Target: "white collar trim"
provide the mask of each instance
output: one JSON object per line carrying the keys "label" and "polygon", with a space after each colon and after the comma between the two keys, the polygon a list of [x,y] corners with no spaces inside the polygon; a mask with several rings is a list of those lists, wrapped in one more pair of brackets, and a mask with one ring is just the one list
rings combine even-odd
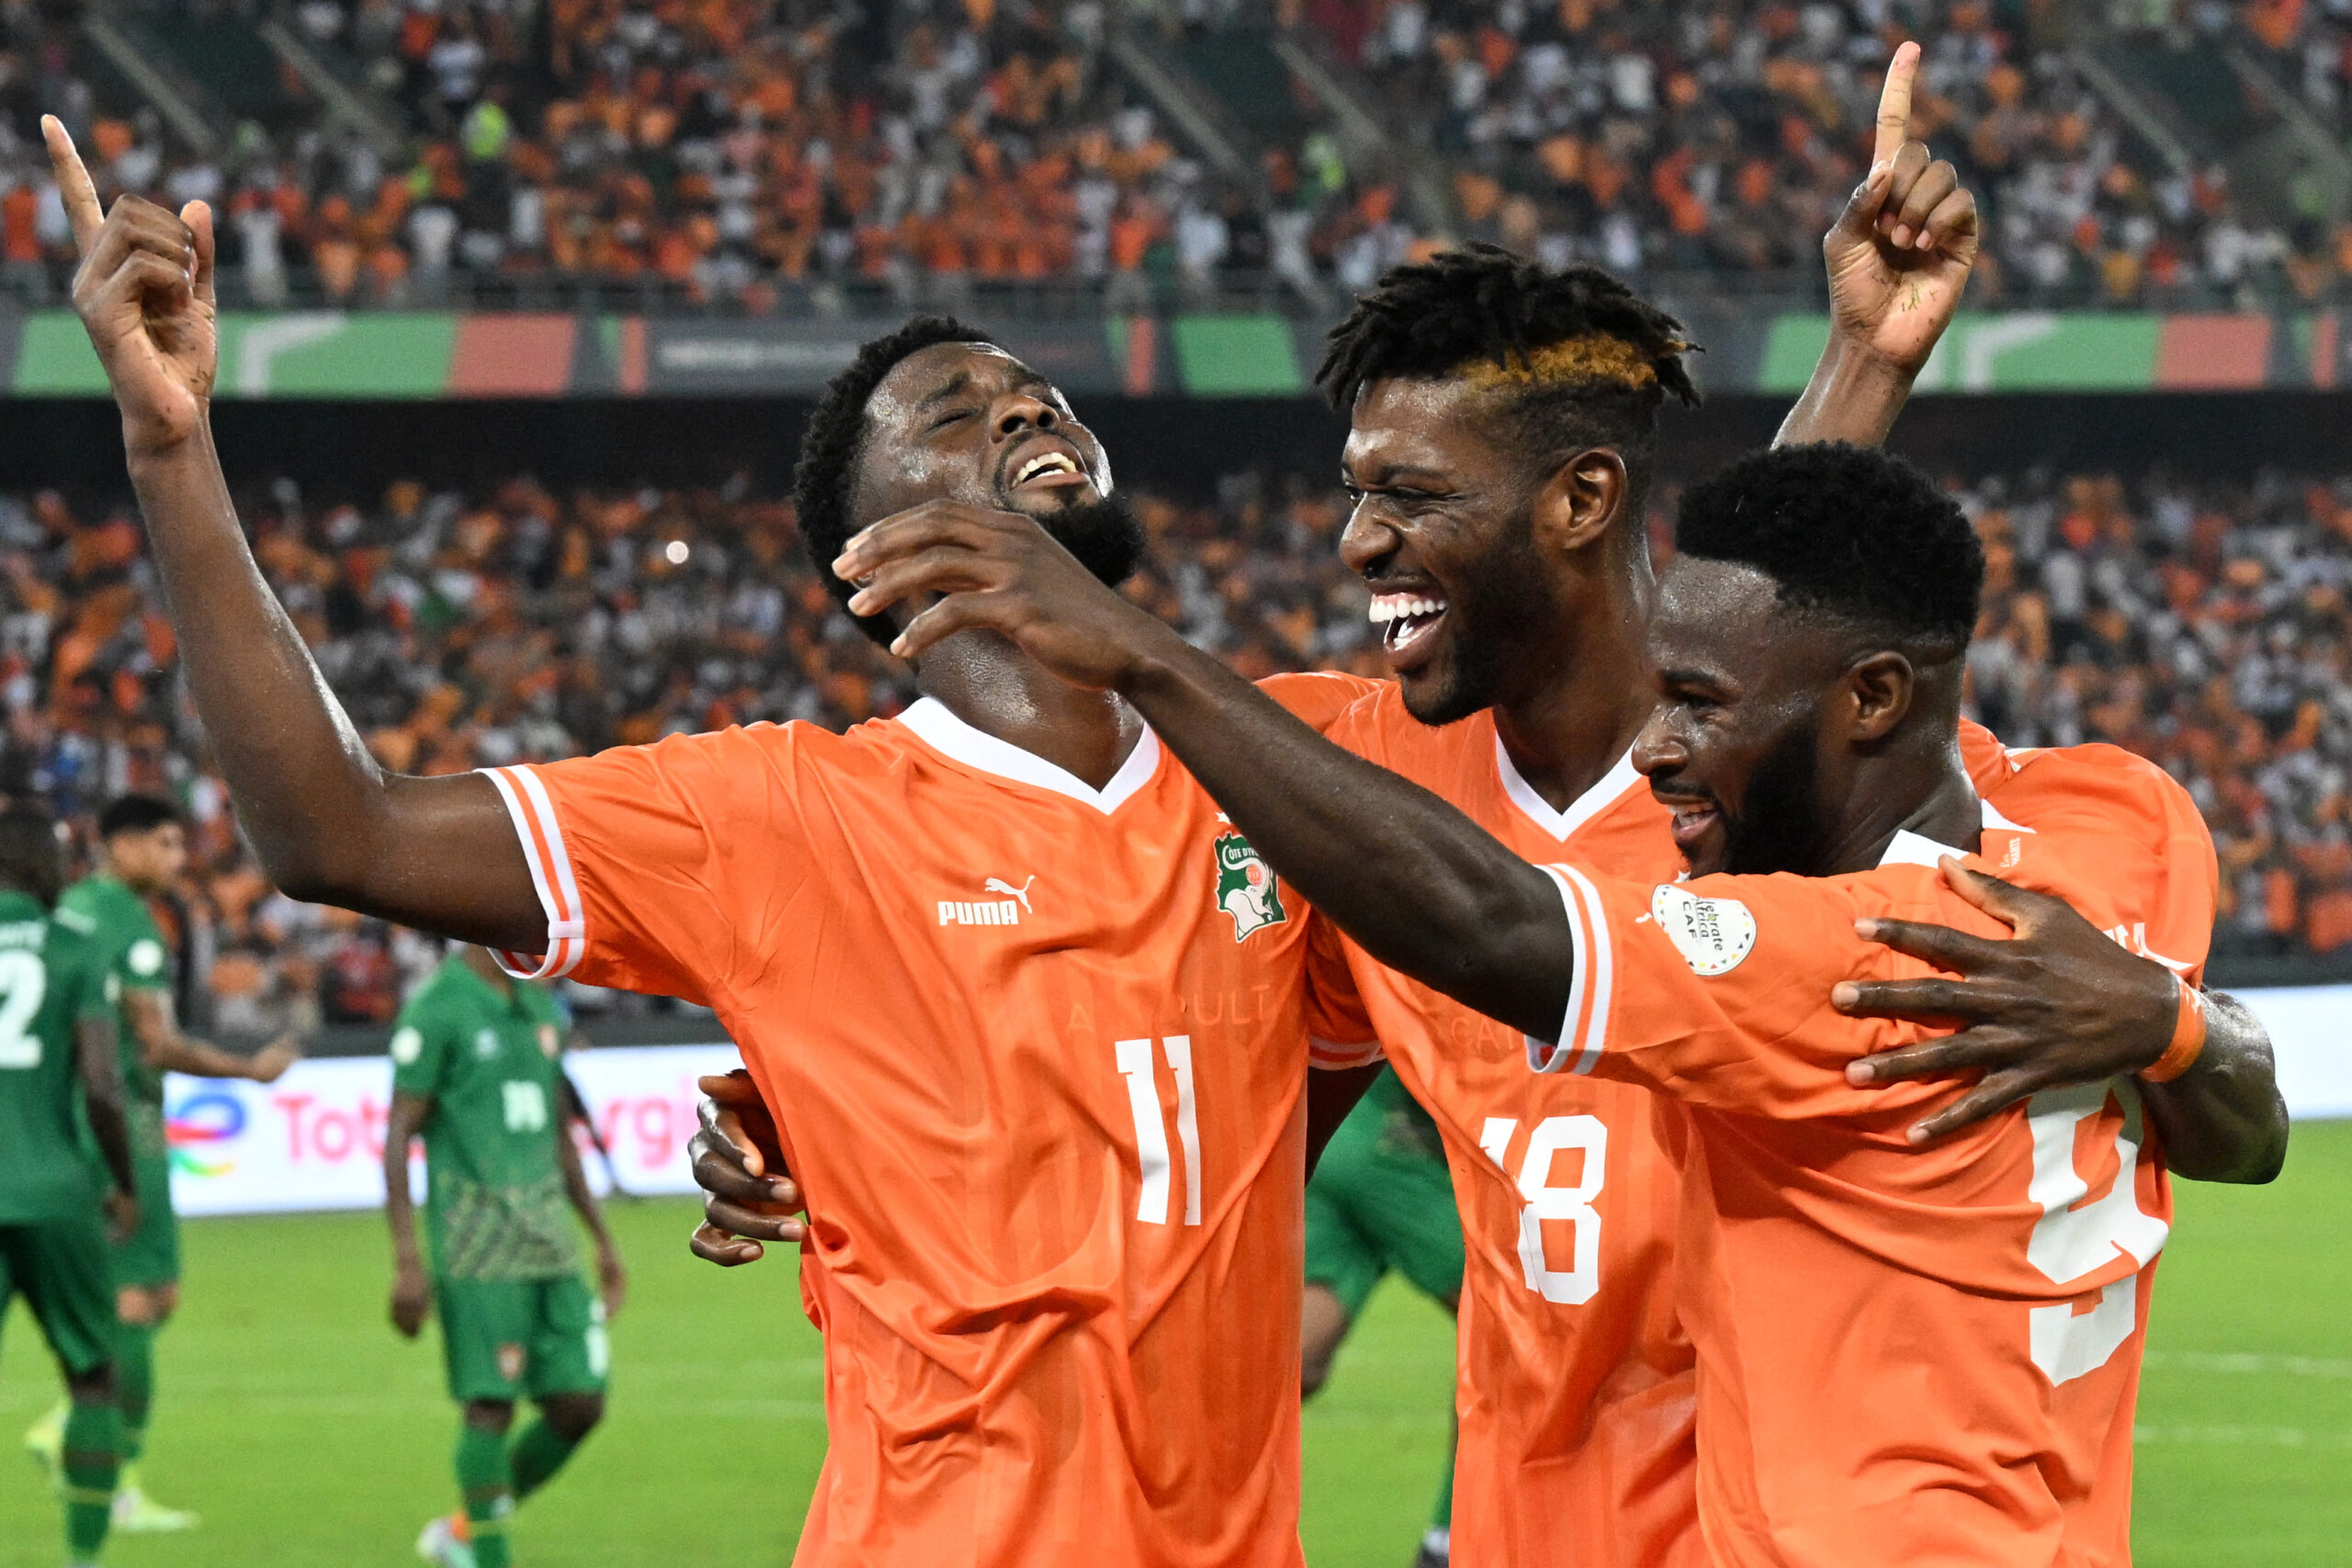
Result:
{"label": "white collar trim", "polygon": [[1498,732],[1495,746],[1498,773],[1507,797],[1532,824],[1559,842],[1564,840],[1634,787],[1643,783],[1643,777],[1631,762],[1630,749],[1609,772],[1562,811],[1555,811],[1518,771]]}
{"label": "white collar trim", "polygon": [[[1906,829],[1898,829],[1882,857],[1881,865],[1909,864],[1935,867],[1946,857],[1965,858],[1965,852]],[[2029,833],[2034,831],[2007,818],[1987,800],[1981,803],[1982,825],[1985,829]]]}
{"label": "white collar trim", "polygon": [[1148,725],[1112,780],[1099,791],[1059,766],[967,723],[935,699],[923,697],[901,713],[898,720],[933,750],[953,760],[1003,779],[1041,788],[1082,802],[1109,816],[1148,783],[1158,770],[1162,749]]}

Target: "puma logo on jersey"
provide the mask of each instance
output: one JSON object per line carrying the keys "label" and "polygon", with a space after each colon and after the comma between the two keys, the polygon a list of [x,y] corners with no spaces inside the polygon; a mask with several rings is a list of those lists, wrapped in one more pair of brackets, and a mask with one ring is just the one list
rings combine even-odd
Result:
{"label": "puma logo on jersey", "polygon": [[973,901],[940,900],[937,905],[940,926],[1018,926],[1023,912],[1035,913],[1030,905],[1029,890],[1036,879],[1034,874],[1017,888],[1001,878],[992,876],[985,879],[983,893],[1002,893],[1010,897],[1001,900],[985,899]]}
{"label": "puma logo on jersey", "polygon": [[1034,874],[1018,889],[1003,879],[991,876],[984,884],[983,892],[1001,892],[1018,900],[1023,911],[1035,913],[1030,904],[1028,891],[1036,879]]}

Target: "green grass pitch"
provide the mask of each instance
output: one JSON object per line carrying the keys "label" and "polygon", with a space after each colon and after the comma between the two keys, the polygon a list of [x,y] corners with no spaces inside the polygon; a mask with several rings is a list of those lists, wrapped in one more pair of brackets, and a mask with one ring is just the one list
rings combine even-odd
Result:
{"label": "green grass pitch", "polygon": [[[162,1343],[159,1404],[147,1479],[163,1500],[204,1513],[193,1536],[118,1540],[108,1561],[130,1568],[392,1568],[407,1562],[417,1526],[448,1501],[453,1412],[441,1394],[436,1346],[398,1341],[384,1320],[387,1245],[373,1215],[199,1222],[188,1226],[186,1305]],[[2180,1187],[2178,1224],[2160,1276],[2138,1464],[2138,1561],[2147,1568],[2288,1568],[2352,1561],[2352,1123],[2299,1127],[2287,1177],[2269,1190]],[[667,1200],[614,1208],[636,1288],[614,1334],[616,1379],[610,1419],[567,1473],[519,1515],[517,1562],[534,1568],[638,1568],[716,1550],[735,1564],[786,1563],[821,1455],[819,1343],[799,1314],[788,1268],[773,1261],[728,1275],[694,1263],[684,1249],[691,1206]],[[1376,1297],[1326,1393],[1306,1416],[1305,1543],[1315,1568],[1406,1568],[1441,1466],[1451,1351],[1446,1320],[1426,1303],[1391,1287]],[[17,1312],[0,1343],[0,1568],[51,1568],[62,1559],[57,1516],[15,1437],[52,1397],[56,1384],[30,1322]]]}

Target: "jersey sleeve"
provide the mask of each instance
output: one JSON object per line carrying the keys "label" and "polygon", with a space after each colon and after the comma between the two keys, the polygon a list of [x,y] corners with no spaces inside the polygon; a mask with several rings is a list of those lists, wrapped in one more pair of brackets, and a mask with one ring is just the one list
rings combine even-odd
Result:
{"label": "jersey sleeve", "polygon": [[168,950],[151,913],[142,903],[128,907],[121,917],[122,930],[112,969],[121,988],[129,990],[168,991],[173,984]]}
{"label": "jersey sleeve", "polygon": [[1958,725],[1958,739],[1962,764],[1980,796],[1989,795],[2013,777],[2016,768],[2007,749],[1990,730],[1973,720],[1962,718]]}
{"label": "jersey sleeve", "polygon": [[1329,920],[1310,911],[1306,954],[1307,1029],[1310,1041],[1310,1066],[1321,1070],[1345,1070],[1374,1065],[1385,1057],[1358,989],[1347,956],[1344,940]]}
{"label": "jersey sleeve", "polygon": [[2188,791],[2154,763],[2118,750],[2113,760],[2120,789],[2152,823],[2158,844],[2149,886],[2138,899],[2129,932],[2112,932],[2134,951],[2166,965],[2193,986],[2201,986],[2219,905],[2220,889],[2217,856],[2211,830]]}
{"label": "jersey sleeve", "polygon": [[1907,1085],[1863,1092],[1844,1080],[1846,1063],[1917,1033],[1914,1026],[1843,1016],[1829,1005],[1829,991],[1839,981],[1926,974],[1926,966],[1855,935],[1854,921],[1864,915],[1934,921],[1996,935],[1995,923],[1966,906],[1939,898],[1939,874],[1930,868],[1902,865],[1859,877],[1713,876],[1686,884],[1621,881],[1562,863],[1549,868],[1561,894],[1574,948],[1574,976],[1557,1044],[1529,1041],[1530,1066],[1536,1071],[1589,1074],[1634,1082],[1692,1104],[1785,1119],[1841,1114],[1912,1097]]}
{"label": "jersey sleeve", "polygon": [[120,1025],[116,986],[110,985],[108,973],[99,960],[98,945],[85,938],[76,937],[70,945],[71,977],[75,989],[72,1015],[76,1022],[91,1020],[103,1021],[112,1027]]}
{"label": "jersey sleeve", "polygon": [[435,1097],[442,1091],[458,1037],[445,1009],[437,1007],[429,990],[401,1009],[389,1044],[395,1092],[422,1097]]}
{"label": "jersey sleeve", "polygon": [[797,883],[807,873],[805,845],[786,779],[747,731],[730,730],[614,749],[588,758],[489,770],[525,851],[547,919],[547,935],[539,952],[499,953],[501,964],[520,979],[577,978],[598,986],[676,997],[705,1005],[732,973],[746,943],[737,891],[751,886],[754,901]]}

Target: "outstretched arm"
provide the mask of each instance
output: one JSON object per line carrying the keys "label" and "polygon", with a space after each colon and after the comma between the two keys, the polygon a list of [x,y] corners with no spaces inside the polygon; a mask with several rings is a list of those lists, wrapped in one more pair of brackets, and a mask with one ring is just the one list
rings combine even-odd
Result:
{"label": "outstretched arm", "polygon": [[[2126,950],[2060,899],[1954,865],[1946,874],[1961,895],[2013,928],[2014,940],[1988,941],[1941,926],[1876,920],[1865,934],[1958,976],[1838,986],[1832,1000],[1848,1014],[1960,1021],[1961,1032],[1855,1062],[1848,1074],[1857,1083],[1888,1084],[1908,1078],[1980,1073],[1982,1081],[1913,1129],[1915,1142],[1942,1136],[2044,1089],[2141,1073],[2164,1055],[2173,1039],[2180,1007],[2178,981],[2165,965]],[[2275,1179],[2283,1165],[2290,1129],[2266,1031],[2234,998],[2207,992],[2205,1048],[2188,1070],[2166,1083],[2142,1081],[2142,1095],[2174,1173],[2194,1179],[2259,1183]]]}
{"label": "outstretched arm", "polygon": [[153,1069],[214,1078],[242,1078],[264,1084],[276,1082],[300,1055],[297,1039],[290,1032],[247,1057],[184,1034],[177,1026],[170,994],[160,989],[125,989],[123,1008],[144,1064]]}
{"label": "outstretched arm", "polygon": [[1890,62],[1878,113],[1871,166],[1822,243],[1831,303],[1831,334],[1812,378],[1778,434],[1776,445],[1838,441],[1872,447],[1884,442],[1919,373],[1959,308],[1979,247],[1979,221],[1973,196],[1960,186],[1956,170],[1910,136],[1910,109],[1920,46],[1906,41]]}
{"label": "outstretched arm", "polygon": [[272,882],[293,897],[336,904],[493,948],[537,951],[547,926],[522,850],[493,785],[481,775],[425,779],[392,775],[378,765],[338,705],[288,617],[270,592],[243,534],[211,443],[208,404],[216,366],[213,229],[209,209],[197,201],[178,214],[129,196],[103,215],[94,186],[61,123],[45,117],[43,132],[82,259],[74,299],[120,407],[130,477],[141,502],[191,691],[244,827]]}
{"label": "outstretched arm", "polygon": [[959,631],[982,628],[1009,637],[1051,670],[1080,685],[1119,692],[1134,704],[1271,864],[1375,959],[1514,1027],[1550,1041],[1560,1027],[1574,963],[1571,934],[1555,885],[1453,807],[1415,784],[1335,746],[1242,678],[1101,583],[1028,517],[936,502],[886,519],[853,540],[834,570],[863,585],[851,608],[869,615],[919,593],[954,594],[916,616],[893,647],[910,658]]}

